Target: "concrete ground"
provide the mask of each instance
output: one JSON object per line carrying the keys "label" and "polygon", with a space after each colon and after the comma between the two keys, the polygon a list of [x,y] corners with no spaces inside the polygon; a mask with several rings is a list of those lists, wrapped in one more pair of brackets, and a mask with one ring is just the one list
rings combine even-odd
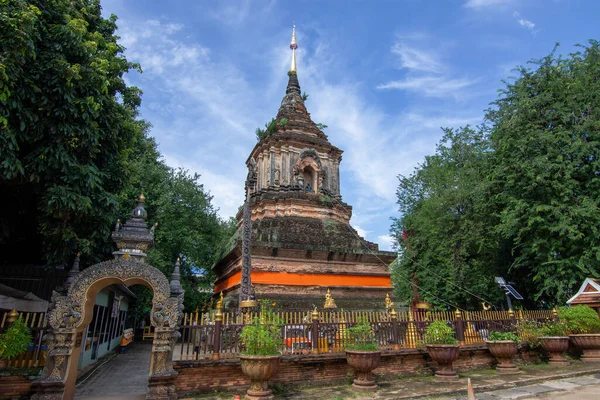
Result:
{"label": "concrete ground", "polygon": [[[350,379],[346,384],[318,387],[306,385],[302,387],[294,387],[279,385],[273,386],[276,399],[329,400],[361,399],[359,400],[375,399],[396,400],[401,399],[456,400],[466,400],[467,377],[472,381],[477,399],[482,400],[517,399],[534,399],[532,398],[575,400],[600,399],[600,364],[585,364],[575,361],[568,367],[551,367],[546,364],[530,365],[522,365],[520,373],[507,375],[499,374],[494,370],[485,370],[471,371],[460,375],[460,380],[452,382],[439,382],[432,376],[418,377],[399,377],[379,381],[379,390],[375,393],[357,393],[350,388]],[[244,395],[246,391],[241,388],[232,392],[188,396],[187,399],[232,399],[234,395]]]}
{"label": "concrete ground", "polygon": [[592,386],[579,387],[581,388],[567,389],[567,393],[557,394],[559,393],[540,396],[537,398],[542,399],[569,400],[600,399],[600,385],[590,385]]}
{"label": "concrete ground", "polygon": [[[588,375],[584,376],[546,381],[535,384],[485,392],[476,394],[477,400],[519,399],[542,399],[571,400],[600,399],[600,375]],[[466,396],[437,398],[440,400],[458,400],[466,399]]]}
{"label": "concrete ground", "polygon": [[88,376],[81,379],[76,388],[75,399],[82,400],[98,400],[107,399],[111,400],[140,399],[145,399],[148,382],[148,377],[151,358],[151,350],[152,346],[151,342],[136,342],[126,353],[117,355],[88,375]]}

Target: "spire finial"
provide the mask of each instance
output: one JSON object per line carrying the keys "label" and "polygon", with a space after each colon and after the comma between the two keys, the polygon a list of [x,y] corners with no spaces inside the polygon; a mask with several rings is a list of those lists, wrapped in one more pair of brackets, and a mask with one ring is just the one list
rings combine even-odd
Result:
{"label": "spire finial", "polygon": [[177,296],[178,296],[184,292],[180,282],[180,257],[178,257],[175,264],[170,283],[170,287],[171,295],[176,297]]}
{"label": "spire finial", "polygon": [[290,72],[296,72],[296,60],[295,51],[298,47],[296,40],[295,21],[293,25],[291,44],[290,42],[290,49],[292,49],[292,58]]}
{"label": "spire finial", "polygon": [[65,289],[69,290],[68,289],[74,281],[80,272],[80,252],[77,252],[72,267],[64,284]]}

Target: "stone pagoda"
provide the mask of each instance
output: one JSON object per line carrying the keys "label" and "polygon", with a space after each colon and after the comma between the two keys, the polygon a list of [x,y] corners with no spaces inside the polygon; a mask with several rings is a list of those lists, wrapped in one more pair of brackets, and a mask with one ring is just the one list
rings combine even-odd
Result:
{"label": "stone pagoda", "polygon": [[[334,298],[338,308],[364,310],[381,308],[386,295],[392,291],[389,266],[396,256],[394,252],[380,251],[377,244],[366,241],[350,226],[352,207],[343,201],[340,191],[340,165],[343,151],[330,143],[326,135],[311,118],[301,92],[296,69],[295,51],[297,47],[294,27],[292,38],[292,61],[287,88],[275,120],[252,150],[246,162],[249,172],[247,184],[247,203],[251,211],[251,245],[249,249],[251,261],[250,277],[256,298],[265,298],[274,301],[284,310],[307,310],[315,306],[322,308],[327,292]],[[230,242],[225,255],[213,268],[216,274],[215,293],[225,292],[225,308],[234,308],[238,306],[242,273],[242,210],[237,215],[240,227]]]}

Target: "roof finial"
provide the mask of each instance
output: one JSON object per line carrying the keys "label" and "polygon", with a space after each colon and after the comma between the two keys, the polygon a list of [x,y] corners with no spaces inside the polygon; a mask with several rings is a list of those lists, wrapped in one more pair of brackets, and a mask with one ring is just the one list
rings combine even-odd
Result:
{"label": "roof finial", "polygon": [[296,72],[296,61],[295,50],[298,48],[296,40],[295,23],[295,21],[293,25],[292,37],[290,45],[290,49],[292,49],[292,58],[290,72]]}
{"label": "roof finial", "polygon": [[181,285],[180,280],[180,258],[178,257],[176,261],[174,269],[171,277],[170,286],[171,295],[176,297],[177,296],[184,293],[184,291]]}

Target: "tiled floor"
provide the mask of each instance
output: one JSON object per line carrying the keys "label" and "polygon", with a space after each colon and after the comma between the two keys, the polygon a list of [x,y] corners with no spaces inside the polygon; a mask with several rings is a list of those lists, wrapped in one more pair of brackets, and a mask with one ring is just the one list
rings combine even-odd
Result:
{"label": "tiled floor", "polygon": [[93,400],[108,399],[112,400],[131,399],[144,399],[147,388],[151,356],[151,343],[135,343],[126,353],[118,355],[100,367],[77,385],[75,398],[79,400]]}

